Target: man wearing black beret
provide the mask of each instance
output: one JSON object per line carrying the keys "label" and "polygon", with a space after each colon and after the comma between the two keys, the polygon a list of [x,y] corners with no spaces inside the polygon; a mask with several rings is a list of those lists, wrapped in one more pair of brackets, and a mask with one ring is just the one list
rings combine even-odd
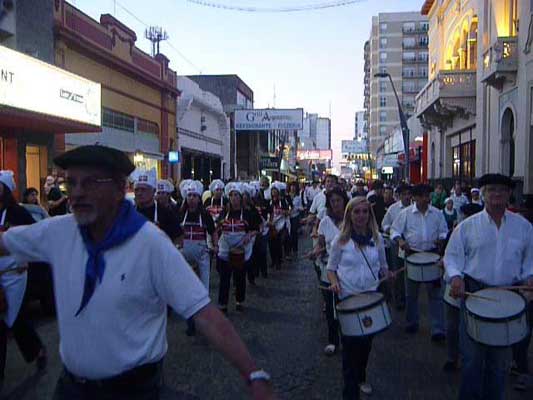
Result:
{"label": "man wearing black beret", "polygon": [[[487,174],[478,179],[485,202],[484,210],[464,220],[452,233],[445,253],[444,262],[447,276],[451,285],[451,295],[456,298],[465,298],[465,292],[475,292],[486,287],[507,286],[522,284],[533,288],[533,226],[521,216],[506,210],[515,183],[509,177],[499,174]],[[463,362],[462,375],[459,400],[480,399],[504,399],[507,364],[510,354],[509,347],[493,347],[480,344],[471,339],[466,332],[464,316],[461,312],[460,334],[462,339]]]}
{"label": "man wearing black beret", "polygon": [[0,254],[11,254],[19,264],[34,261],[43,261],[51,264],[54,277],[61,354],[64,370],[57,384],[54,400],[67,400],[87,398],[123,400],[130,399],[159,400],[163,358],[166,354],[167,304],[184,318],[193,318],[197,328],[239,371],[248,384],[254,399],[273,399],[267,372],[259,370],[231,324],[210,301],[207,291],[180,253],[164,233],[136,211],[134,205],[125,199],[126,178],[135,168],[125,153],[103,146],[82,146],[57,157],[54,162],[66,171],[66,185],[73,214],[47,219],[28,227],[15,227],[0,236]]}

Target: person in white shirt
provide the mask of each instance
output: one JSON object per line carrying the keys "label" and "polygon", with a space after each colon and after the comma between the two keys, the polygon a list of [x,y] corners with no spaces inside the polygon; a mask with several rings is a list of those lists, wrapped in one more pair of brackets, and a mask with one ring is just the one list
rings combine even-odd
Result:
{"label": "person in white shirt", "polygon": [[[398,186],[396,191],[400,199],[389,207],[382,222],[382,229],[384,233],[390,237],[390,229],[394,221],[398,216],[402,210],[410,206],[412,197],[411,194],[411,186],[403,183]],[[404,272],[402,271],[397,277],[397,279],[392,283],[393,287],[393,294],[395,306],[397,310],[403,310],[405,307],[405,293]],[[387,249],[387,255],[388,263],[392,271],[395,271],[403,267],[403,260],[398,257],[398,251],[399,249],[397,241],[391,241],[390,245]]]}
{"label": "person in white shirt", "polygon": [[312,204],[313,201],[316,195],[318,195],[322,190],[320,187],[320,182],[317,180],[313,180],[312,185],[313,186],[308,186],[305,192],[308,204]]}
{"label": "person in white shirt", "polygon": [[[379,233],[377,224],[370,203],[363,197],[359,196],[349,202],[346,210],[341,231],[332,243],[327,267],[331,288],[342,300],[352,295],[367,291],[376,291],[380,277],[390,275],[386,261],[384,242]],[[357,337],[342,335],[343,372],[344,382],[343,399],[359,399],[359,389],[368,395],[373,391],[370,384],[366,382],[366,369],[372,344],[372,336]]]}
{"label": "person in white shirt", "polygon": [[[327,214],[320,222],[318,230],[318,242],[314,249],[313,256],[320,265],[320,287],[329,288],[330,284],[327,274],[327,257],[331,250],[331,244],[336,236],[340,233],[340,226],[342,223],[346,207],[349,200],[345,191],[338,187],[330,191],[326,196],[326,200]],[[321,290],[326,307],[325,311],[328,330],[328,343],[324,349],[326,355],[333,355],[339,345],[339,337],[338,322],[335,317],[334,308],[335,307],[333,293],[327,290]]]}
{"label": "person in white shirt", "polygon": [[300,221],[302,217],[304,211],[304,207],[301,194],[299,191],[299,187],[297,182],[291,182],[289,185],[289,191],[287,199],[290,199],[291,206],[290,217],[290,232],[289,236],[290,240],[290,244],[289,249],[291,258],[297,257],[298,251]]}
{"label": "person in white shirt", "polygon": [[137,212],[132,204],[125,200],[126,177],[136,168],[126,154],[118,150],[98,145],[78,147],[59,156],[53,162],[66,171],[66,184],[73,214],[47,219],[30,226],[15,227],[0,235],[0,253],[12,255],[19,263],[42,261],[52,265],[60,337],[60,353],[64,368],[55,390],[54,400],[67,400],[87,398],[124,400],[129,398],[159,400],[162,362],[167,350],[167,303],[184,318],[194,317],[197,328],[240,372],[250,384],[252,396],[256,399],[273,399],[272,390],[266,382],[268,374],[258,371],[244,344],[230,323],[211,303],[207,291],[174,245],[164,233]]}
{"label": "person in white shirt", "polygon": [[[405,251],[407,255],[420,251],[438,252],[438,248],[447,237],[448,229],[442,211],[430,205],[431,186],[420,184],[412,188],[414,204],[404,209],[394,221],[391,228],[391,239],[397,241],[400,248]],[[445,334],[441,287],[441,279],[425,284],[427,288],[429,301],[429,311],[431,319],[431,336],[433,341],[441,341],[445,340]],[[407,322],[406,333],[417,333],[419,325],[418,296],[420,283],[406,279],[406,316]]]}
{"label": "person in white shirt", "polygon": [[[479,182],[485,201],[485,209],[462,222],[452,233],[445,253],[444,264],[451,286],[451,295],[456,298],[464,298],[466,292],[474,292],[488,286],[505,286],[523,284],[533,287],[533,226],[520,215],[509,212],[506,208],[515,183],[508,177],[498,174],[486,174],[480,178]],[[482,399],[505,399],[505,384],[510,353],[510,348],[492,347],[478,344],[469,337],[465,328],[464,313],[461,313],[460,333],[463,355],[462,380],[459,395],[459,400]]]}
{"label": "person in white shirt", "polygon": [[458,181],[455,185],[454,189],[450,196],[454,203],[454,207],[457,211],[458,215],[458,222],[462,221],[465,217],[465,213],[461,209],[469,203],[468,197],[463,193],[462,194],[462,189],[461,185]]}

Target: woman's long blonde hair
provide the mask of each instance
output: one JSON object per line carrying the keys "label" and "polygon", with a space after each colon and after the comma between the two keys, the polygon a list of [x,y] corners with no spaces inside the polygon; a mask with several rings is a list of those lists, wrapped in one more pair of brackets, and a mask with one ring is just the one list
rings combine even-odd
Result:
{"label": "woman's long blonde hair", "polygon": [[346,244],[351,238],[353,229],[351,218],[351,215],[354,208],[362,203],[368,204],[369,210],[369,217],[367,225],[367,229],[372,233],[373,240],[377,245],[379,238],[379,231],[372,205],[370,203],[364,196],[358,196],[349,201],[346,207],[343,222],[340,229],[341,230],[339,240],[342,244]]}

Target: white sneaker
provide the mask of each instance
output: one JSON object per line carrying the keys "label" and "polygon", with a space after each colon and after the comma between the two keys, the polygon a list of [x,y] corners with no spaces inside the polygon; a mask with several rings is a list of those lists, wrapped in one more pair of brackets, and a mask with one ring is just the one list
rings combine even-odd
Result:
{"label": "white sneaker", "polygon": [[373,389],[371,385],[369,383],[365,382],[359,385],[359,387],[361,392],[367,395],[371,395],[373,391]]}
{"label": "white sneaker", "polygon": [[336,346],[332,344],[328,344],[324,349],[324,353],[327,355],[332,355],[334,354],[336,350]]}

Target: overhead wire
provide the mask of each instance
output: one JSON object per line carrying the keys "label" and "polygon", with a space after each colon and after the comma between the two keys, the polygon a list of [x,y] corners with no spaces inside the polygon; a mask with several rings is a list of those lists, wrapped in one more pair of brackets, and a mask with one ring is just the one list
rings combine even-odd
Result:
{"label": "overhead wire", "polygon": [[225,2],[220,2],[204,0],[186,0],[187,2],[202,6],[221,9],[243,12],[257,12],[272,13],[295,12],[310,11],[331,8],[342,7],[365,1],[367,0],[346,0],[324,1],[317,3],[308,3],[299,5],[297,4],[291,6],[269,7],[261,7],[229,4]]}

